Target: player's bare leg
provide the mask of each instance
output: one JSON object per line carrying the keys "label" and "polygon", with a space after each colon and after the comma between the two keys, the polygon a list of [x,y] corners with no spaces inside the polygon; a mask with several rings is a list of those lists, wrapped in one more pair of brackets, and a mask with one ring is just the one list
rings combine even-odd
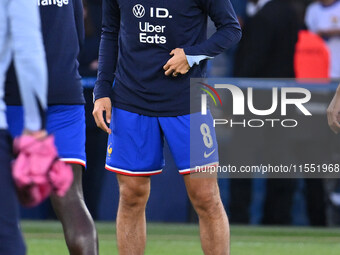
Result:
{"label": "player's bare leg", "polygon": [[146,226],[145,209],[150,193],[150,177],[134,177],[117,174],[117,178],[119,183],[119,188],[120,194],[117,218],[117,236],[118,250],[120,255],[140,255],[144,254],[146,243]]}
{"label": "player's bare leg", "polygon": [[76,164],[72,165],[74,176],[73,184],[67,194],[62,198],[55,196],[51,196],[52,205],[57,216],[62,223],[67,246],[71,255],[98,255],[98,243],[97,234],[93,220],[85,204],[82,186],[82,167]]}
{"label": "player's bare leg", "polygon": [[205,255],[229,255],[230,245],[230,236],[228,219],[220,197],[219,189],[216,178],[206,178],[194,177],[190,175],[185,175],[184,178],[185,183],[189,197],[199,217],[200,235],[202,248]]}

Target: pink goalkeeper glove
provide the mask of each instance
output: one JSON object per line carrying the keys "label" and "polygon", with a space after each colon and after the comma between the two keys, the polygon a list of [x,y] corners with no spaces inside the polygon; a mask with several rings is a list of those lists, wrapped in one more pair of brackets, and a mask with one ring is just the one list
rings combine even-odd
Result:
{"label": "pink goalkeeper glove", "polygon": [[54,136],[49,136],[44,139],[37,139],[29,135],[22,135],[14,140],[14,151],[18,156],[13,164],[12,173],[18,192],[20,202],[25,206],[32,207],[37,205],[47,198],[51,192],[55,192],[59,196],[64,196],[72,184],[73,180],[73,175],[72,168],[65,163],[59,160],[56,148],[54,144]]}

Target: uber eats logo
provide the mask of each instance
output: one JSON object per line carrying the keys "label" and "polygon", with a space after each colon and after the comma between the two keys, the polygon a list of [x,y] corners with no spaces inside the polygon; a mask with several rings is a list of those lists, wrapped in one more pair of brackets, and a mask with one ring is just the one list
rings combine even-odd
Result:
{"label": "uber eats logo", "polygon": [[166,44],[167,40],[166,36],[164,34],[167,26],[163,26],[156,23],[158,19],[172,19],[172,15],[170,13],[168,9],[164,8],[151,7],[147,10],[142,4],[138,4],[133,7],[132,12],[137,19],[141,19],[145,17],[148,17],[155,20],[154,23],[140,21],[138,24],[140,33],[139,36],[139,42],[147,44]]}

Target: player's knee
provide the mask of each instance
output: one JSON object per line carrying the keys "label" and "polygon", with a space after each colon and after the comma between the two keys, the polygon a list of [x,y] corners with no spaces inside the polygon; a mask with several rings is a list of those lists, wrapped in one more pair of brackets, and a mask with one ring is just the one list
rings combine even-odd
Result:
{"label": "player's knee", "polygon": [[135,209],[145,208],[147,201],[148,201],[150,189],[148,185],[135,186],[125,185],[121,185],[120,188],[120,205],[126,207],[127,207],[132,210]]}
{"label": "player's knee", "polygon": [[191,192],[190,197],[191,197],[191,201],[196,211],[199,215],[208,214],[212,214],[221,209],[221,201],[218,189],[216,188],[212,188],[208,190],[204,190],[200,189]]}
{"label": "player's knee", "polygon": [[68,240],[67,244],[69,251],[71,255],[76,255],[81,254],[84,247],[84,243],[85,239],[81,236],[77,236],[70,239]]}
{"label": "player's knee", "polygon": [[84,231],[80,234],[72,235],[72,237],[69,236],[67,239],[67,244],[69,251],[71,255],[78,255],[89,254],[89,252],[87,251],[95,252],[97,244],[97,235],[95,229],[92,230],[94,231]]}

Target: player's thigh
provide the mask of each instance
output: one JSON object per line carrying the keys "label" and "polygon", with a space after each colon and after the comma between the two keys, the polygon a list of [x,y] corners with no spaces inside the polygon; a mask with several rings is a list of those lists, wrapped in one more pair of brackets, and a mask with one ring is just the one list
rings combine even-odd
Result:
{"label": "player's thigh", "polygon": [[201,113],[195,113],[193,114],[175,117],[163,117],[159,118],[164,135],[169,145],[170,150],[173,156],[178,169],[181,174],[189,174],[197,168],[204,166],[214,165],[218,164],[218,148],[216,138],[215,130],[213,126],[213,119],[209,111],[207,115],[201,115]]}
{"label": "player's thigh", "polygon": [[106,161],[106,169],[119,174],[130,176],[148,176],[161,173],[164,163],[162,151],[163,142],[158,121],[156,117],[150,117],[126,111],[121,109],[113,108],[112,113],[112,119],[110,125],[112,132],[109,136]]}

